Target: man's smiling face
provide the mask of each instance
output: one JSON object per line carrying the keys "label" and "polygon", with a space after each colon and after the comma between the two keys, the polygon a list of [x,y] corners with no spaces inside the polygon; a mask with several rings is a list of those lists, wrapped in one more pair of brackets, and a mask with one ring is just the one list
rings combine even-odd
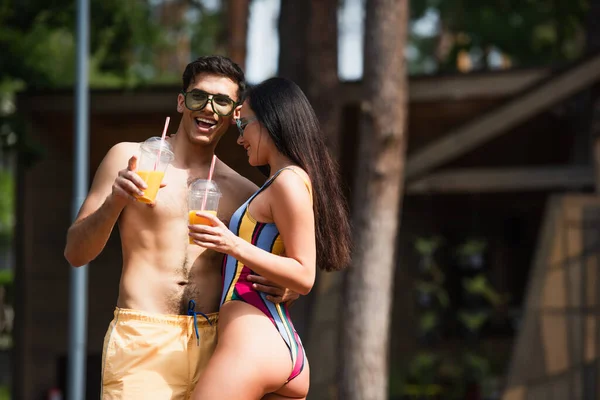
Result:
{"label": "man's smiling face", "polygon": [[[239,111],[239,107],[230,115],[225,117],[217,114],[213,109],[213,103],[209,100],[203,109],[196,111],[192,111],[186,107],[184,95],[180,93],[178,97],[178,111],[184,115],[182,119],[184,130],[191,143],[206,144],[210,144],[218,140],[228,129],[233,119]],[[224,95],[237,102],[237,97],[238,85],[229,78],[217,75],[203,73],[196,76],[194,81],[189,86],[186,90],[188,93],[195,89],[201,90],[212,95]]]}

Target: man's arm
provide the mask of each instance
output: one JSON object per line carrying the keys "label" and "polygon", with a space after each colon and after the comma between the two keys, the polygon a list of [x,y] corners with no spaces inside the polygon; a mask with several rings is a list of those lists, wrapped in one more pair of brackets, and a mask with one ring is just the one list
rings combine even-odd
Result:
{"label": "man's arm", "polygon": [[265,293],[266,295],[266,299],[274,303],[286,303],[290,306],[301,296],[297,293],[289,289],[281,287],[259,275],[248,274],[247,279],[248,281],[253,282],[252,286],[254,290]]}
{"label": "man's arm", "polygon": [[136,146],[131,143],[118,143],[108,152],[97,171],[88,195],[81,208],[75,221],[69,229],[67,235],[67,241],[64,254],[69,263],[74,266],[83,266],[98,256],[103,249],[121,212],[130,201],[135,201],[134,194],[145,188],[145,184],[138,175],[133,172],[136,166],[136,156],[130,158],[127,168],[119,171],[122,167],[125,159],[135,151]]}

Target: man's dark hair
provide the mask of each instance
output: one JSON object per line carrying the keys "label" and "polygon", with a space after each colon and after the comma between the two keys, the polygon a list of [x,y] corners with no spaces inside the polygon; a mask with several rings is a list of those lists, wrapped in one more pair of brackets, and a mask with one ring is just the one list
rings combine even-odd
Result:
{"label": "man's dark hair", "polygon": [[185,69],[182,77],[183,85],[183,90],[187,91],[190,85],[195,82],[195,78],[200,74],[204,73],[226,77],[230,79],[238,85],[237,99],[233,99],[240,103],[243,101],[243,96],[246,90],[246,84],[244,72],[237,64],[227,57],[215,55],[203,56],[188,64]]}

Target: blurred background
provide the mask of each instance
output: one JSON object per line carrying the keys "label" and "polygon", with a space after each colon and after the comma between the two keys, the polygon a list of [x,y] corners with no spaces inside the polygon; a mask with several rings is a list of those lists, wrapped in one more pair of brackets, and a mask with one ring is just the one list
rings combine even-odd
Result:
{"label": "blurred background", "polygon": [[[559,400],[600,399],[600,245],[600,178],[600,52],[600,0],[411,0],[403,54],[407,79],[406,107],[406,148],[397,154],[406,165],[397,178],[404,182],[394,250],[393,290],[383,292],[389,302],[390,337],[381,374],[388,376],[388,399]],[[364,0],[90,0],[90,181],[106,150],[119,141],[140,141],[159,134],[166,115],[179,121],[175,106],[184,67],[196,57],[209,54],[227,54],[243,67],[251,84],[276,75],[290,77],[302,87],[315,106],[332,152],[340,163],[344,185],[353,209],[358,154],[369,133],[359,130],[365,61],[363,57],[369,27]],[[68,338],[69,266],[63,256],[66,232],[72,220],[75,57],[75,0],[0,0],[0,399],[65,399]],[[312,366],[310,399],[339,399],[339,354],[345,352],[340,312],[346,281],[340,272],[337,276],[321,275],[314,290],[291,309]],[[98,398],[103,337],[116,301],[121,260],[118,232],[114,232],[106,248],[89,269],[87,399]],[[248,166],[232,129],[222,140],[216,154],[259,185],[263,175]],[[369,325],[370,314],[359,316]]]}

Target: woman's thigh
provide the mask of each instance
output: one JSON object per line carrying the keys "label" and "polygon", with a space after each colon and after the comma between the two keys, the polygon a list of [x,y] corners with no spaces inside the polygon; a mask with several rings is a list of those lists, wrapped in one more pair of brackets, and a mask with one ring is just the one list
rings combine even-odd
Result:
{"label": "woman's thigh", "polygon": [[221,310],[219,320],[218,344],[214,354],[211,358],[205,370],[201,375],[194,391],[194,399],[207,400],[229,398],[254,400],[262,398],[264,394],[277,391],[282,387],[292,371],[292,364],[289,349],[268,317],[254,307],[245,303],[235,301],[226,304]]}
{"label": "woman's thigh", "polygon": [[226,399],[255,400],[260,398],[264,392],[257,384],[247,384],[251,382],[256,382],[256,378],[250,367],[243,367],[244,360],[238,360],[235,355],[218,345],[206,368],[201,374],[196,384],[192,398],[194,400],[213,400]]}

